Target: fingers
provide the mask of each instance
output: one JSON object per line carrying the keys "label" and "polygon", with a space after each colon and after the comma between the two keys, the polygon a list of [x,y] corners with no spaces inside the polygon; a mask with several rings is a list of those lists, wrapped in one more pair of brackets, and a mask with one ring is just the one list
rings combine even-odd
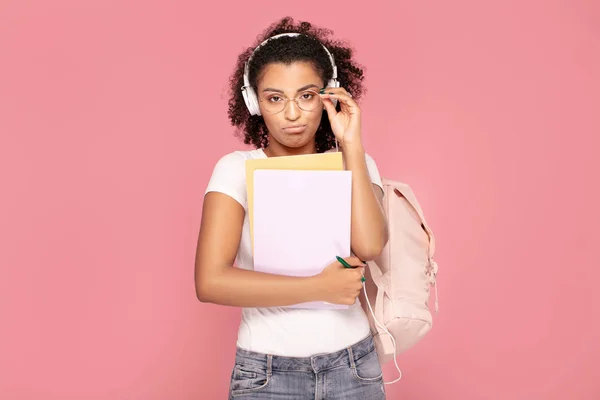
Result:
{"label": "fingers", "polygon": [[321,95],[323,103],[328,115],[331,120],[331,116],[335,116],[337,112],[333,103],[329,97],[323,97],[326,95]]}
{"label": "fingers", "polygon": [[328,116],[330,122],[331,124],[338,113],[331,99],[337,99],[340,104],[340,111],[350,115],[360,115],[360,109],[358,105],[351,95],[343,88],[324,88],[320,94],[323,104]]}
{"label": "fingers", "polygon": [[351,256],[343,259],[351,266],[354,267],[364,267],[366,266],[366,262],[364,262],[358,258],[354,256]]}
{"label": "fingers", "polygon": [[364,274],[364,268],[360,268],[360,273],[358,279],[359,279],[359,283],[360,287],[362,287],[362,283],[365,281]]}
{"label": "fingers", "polygon": [[352,297],[347,299],[342,302],[343,305],[350,305],[348,306],[354,305],[356,301],[356,297]]}
{"label": "fingers", "polygon": [[328,87],[321,90],[322,93],[320,94],[331,94],[329,93],[338,94],[344,94],[352,98],[352,96],[345,88],[341,87],[337,88]]}
{"label": "fingers", "polygon": [[359,267],[347,272],[353,274],[353,279],[355,283],[353,283],[353,287],[354,287],[358,290],[362,289],[362,284],[364,281],[364,267]]}
{"label": "fingers", "polygon": [[328,112],[335,109],[330,99],[333,98],[348,106],[352,110],[359,110],[359,107],[355,100],[352,98],[351,94],[347,92],[345,88],[326,88],[321,96],[324,104]]}
{"label": "fingers", "polygon": [[360,292],[362,288],[362,285],[361,288],[357,288],[355,292],[351,294],[347,294],[349,295],[344,299],[343,304],[349,305],[353,305],[356,301],[356,298],[360,296]]}
{"label": "fingers", "polygon": [[353,269],[356,271],[352,271],[356,273],[360,283],[365,282],[364,273],[364,268],[368,265],[363,261],[356,257],[352,256],[344,259],[344,260],[347,265],[345,266],[346,270],[348,265]]}

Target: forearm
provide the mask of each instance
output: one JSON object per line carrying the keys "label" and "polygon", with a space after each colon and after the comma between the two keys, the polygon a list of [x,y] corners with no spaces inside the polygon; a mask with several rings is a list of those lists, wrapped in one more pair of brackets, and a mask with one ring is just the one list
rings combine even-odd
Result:
{"label": "forearm", "polygon": [[351,246],[354,253],[358,257],[365,261],[374,259],[380,254],[388,239],[387,224],[384,212],[375,192],[370,178],[365,159],[365,151],[361,144],[345,145],[343,152],[346,169],[352,171],[352,193]]}
{"label": "forearm", "polygon": [[319,295],[321,291],[317,277],[296,277],[277,275],[230,267],[225,267],[218,273],[214,273],[209,277],[199,277],[196,284],[199,301],[237,307],[271,307],[286,306],[306,302],[321,300]]}

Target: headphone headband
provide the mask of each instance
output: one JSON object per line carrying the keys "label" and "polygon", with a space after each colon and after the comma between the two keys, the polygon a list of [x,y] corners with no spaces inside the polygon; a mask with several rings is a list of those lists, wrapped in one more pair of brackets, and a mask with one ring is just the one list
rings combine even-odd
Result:
{"label": "headphone headband", "polygon": [[[249,65],[256,51],[271,40],[282,37],[296,37],[303,34],[297,33],[283,33],[268,38],[261,43],[254,49],[244,67],[244,72],[243,76],[244,86],[241,88],[246,105],[251,115],[261,115],[258,103],[258,99],[254,90],[250,85],[249,76]],[[328,87],[339,87],[339,83],[337,80],[337,68],[332,54],[325,46],[321,44],[326,53],[327,54],[332,66],[333,72],[332,78],[328,81]],[[336,101],[332,99],[335,107]]]}

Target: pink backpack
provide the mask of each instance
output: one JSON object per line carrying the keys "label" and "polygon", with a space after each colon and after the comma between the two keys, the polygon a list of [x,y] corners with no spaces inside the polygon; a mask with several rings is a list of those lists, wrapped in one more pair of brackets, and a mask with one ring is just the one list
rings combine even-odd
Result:
{"label": "pink backpack", "polygon": [[365,291],[371,328],[381,365],[393,360],[400,375],[395,381],[385,383],[394,383],[400,380],[402,375],[395,357],[419,342],[432,328],[432,315],[429,309],[430,287],[435,288],[435,311],[438,311],[436,279],[438,268],[434,260],[435,240],[432,232],[424,218],[422,210],[409,186],[403,183],[383,179],[384,193],[384,208],[389,226],[389,240],[381,255],[375,260],[368,263],[367,280],[365,284]]}

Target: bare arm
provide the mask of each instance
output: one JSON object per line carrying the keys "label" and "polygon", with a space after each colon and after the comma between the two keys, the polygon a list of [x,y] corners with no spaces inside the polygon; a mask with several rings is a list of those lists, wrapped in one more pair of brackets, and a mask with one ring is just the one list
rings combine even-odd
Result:
{"label": "bare arm", "polygon": [[201,301],[241,307],[259,307],[282,306],[303,302],[317,300],[316,287],[312,278],[289,277],[244,270],[232,267],[235,259],[240,241],[245,211],[239,203],[227,195],[216,192],[210,192],[205,195],[195,263],[195,278],[197,298]]}
{"label": "bare arm", "polygon": [[347,171],[352,170],[352,197],[351,244],[352,250],[356,256],[365,261],[373,260],[380,254],[388,240],[388,232],[387,223],[382,206],[383,191],[379,187],[371,182],[365,159],[365,152],[362,144],[358,143],[344,148],[343,153]]}
{"label": "bare arm", "polygon": [[[328,88],[326,93],[321,94],[334,135],[341,145],[346,169],[352,171],[352,187],[351,248],[355,255],[365,261],[372,260],[379,256],[388,240],[387,223],[381,202],[383,197],[383,191],[372,184],[365,159],[365,151],[361,141],[361,109],[344,87],[338,88]],[[332,103],[331,99],[338,99],[340,103],[340,111],[338,112]]]}
{"label": "bare arm", "polygon": [[[327,301],[340,304],[352,304],[360,291],[361,268],[353,269],[345,269],[339,264],[332,264],[320,274],[312,277],[290,277],[240,269],[233,266],[240,241],[245,211],[239,203],[227,195],[216,192],[209,192],[205,197],[195,263],[195,283],[197,296],[200,301],[239,307],[270,307],[283,306],[313,301]],[[359,260],[350,258],[346,260],[353,266],[359,266]]]}

